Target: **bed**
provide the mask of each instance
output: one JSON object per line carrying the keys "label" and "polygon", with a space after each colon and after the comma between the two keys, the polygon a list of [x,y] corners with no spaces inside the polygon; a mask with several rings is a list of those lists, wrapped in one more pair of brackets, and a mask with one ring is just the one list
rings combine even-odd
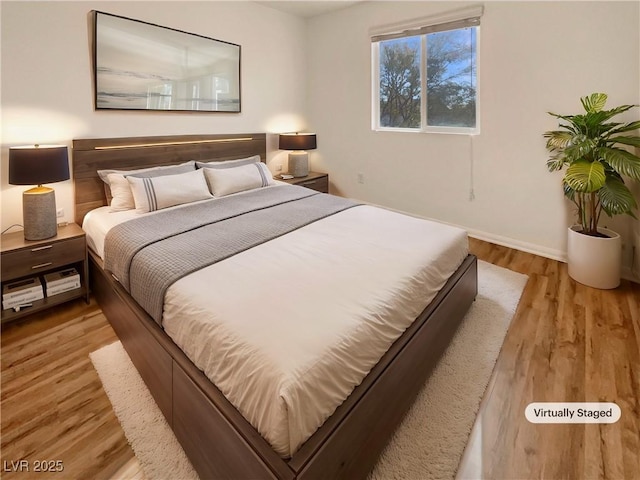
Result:
{"label": "bed", "polygon": [[[105,245],[87,221],[91,251],[91,289],[201,478],[365,478],[449,341],[478,291],[476,259],[460,249],[459,232],[387,211],[295,187],[275,185],[253,192],[244,192],[213,200],[205,199],[173,214],[169,210],[150,222],[172,224],[179,218],[206,218],[203,208],[214,201],[216,213],[241,203],[253,206],[260,196],[272,208],[284,208],[281,218],[295,218],[292,208],[297,204],[334,203],[336,211],[320,212],[318,218],[281,233],[281,222],[262,230],[275,229],[274,237],[259,240],[239,252],[169,283],[158,315],[153,306],[157,301],[141,296],[128,283],[118,265],[103,261]],[[266,156],[266,134],[207,135],[74,140],[73,163],[76,198],[76,222],[83,223],[86,215],[106,218],[105,232],[123,231],[122,237],[136,237],[128,228],[136,223],[112,220],[132,213],[104,214],[107,197],[97,170],[176,165],[191,161],[226,161],[258,155],[263,162]],[[362,246],[348,239],[381,237],[374,251],[380,263],[406,261],[385,253],[385,243],[404,241],[393,234],[406,226],[414,234],[405,236],[406,251],[417,251],[422,236],[457,238],[451,246],[436,247],[457,260],[443,260],[428,271],[446,272],[436,292],[423,292],[430,300],[426,308],[414,290],[423,286],[420,279],[408,283],[411,295],[390,294],[388,298],[367,298],[372,291],[390,291],[392,271],[403,269],[387,263],[388,275],[376,276],[374,261],[358,283],[353,269],[365,268],[368,258]],[[359,304],[393,303],[389,317],[398,317],[397,333],[389,333],[385,313],[359,313]],[[236,350],[226,351],[229,337],[236,338],[239,331],[252,338],[241,345],[254,353],[233,364]],[[322,286],[333,284],[331,276],[316,276],[322,265],[335,264],[336,288],[331,291],[331,303],[321,296]],[[308,405],[323,404],[343,382],[347,397],[317,412]],[[274,402],[269,401],[269,376],[288,386],[300,379],[290,390],[271,392]],[[230,378],[250,379],[243,391],[249,399],[243,402]],[[312,323],[302,328],[297,323],[280,321],[290,309],[293,316]],[[205,342],[209,347],[194,346],[194,339],[209,330],[214,332]],[[231,232],[225,244],[248,236],[234,233],[231,220],[223,228]],[[365,327],[351,328],[350,315],[366,317]],[[341,347],[330,351],[316,338],[326,336]],[[359,379],[337,367],[340,363],[364,372]],[[304,366],[290,369],[284,350]],[[385,235],[377,235],[371,226],[389,225]],[[285,290],[277,293],[269,284],[274,278]],[[216,355],[225,355],[225,368],[217,368]],[[313,390],[323,379],[322,374],[330,388]],[[230,278],[238,274],[242,286],[234,286]],[[237,301],[245,296],[244,287],[254,303]],[[209,269],[216,270],[211,277],[197,277]],[[246,217],[229,213],[225,220]],[[357,332],[353,337],[342,336],[346,330]],[[322,249],[311,243],[322,237]],[[419,261],[407,256],[407,267]],[[212,297],[213,307],[200,307]],[[248,224],[262,225],[256,216]],[[233,318],[246,318],[239,327]],[[372,338],[388,338],[378,345]],[[261,343],[272,332],[271,343]],[[366,357],[360,366],[354,357]],[[143,220],[140,231],[150,230]],[[285,396],[284,407],[275,402]],[[211,285],[212,278],[226,279]],[[309,339],[308,328],[317,328]],[[222,298],[237,299],[224,304]]]}

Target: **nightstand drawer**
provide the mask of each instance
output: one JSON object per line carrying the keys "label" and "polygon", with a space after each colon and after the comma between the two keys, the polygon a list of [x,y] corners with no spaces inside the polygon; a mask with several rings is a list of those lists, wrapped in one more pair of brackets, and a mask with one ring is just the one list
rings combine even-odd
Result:
{"label": "nightstand drawer", "polygon": [[3,280],[8,279],[12,279],[37,274],[41,272],[65,266],[71,263],[85,261],[85,238],[81,237],[58,242],[44,243],[21,249],[3,253],[1,270]]}
{"label": "nightstand drawer", "polygon": [[297,183],[297,185],[312,189],[320,192],[327,193],[329,188],[328,183],[328,177],[324,175],[324,177],[301,181]]}

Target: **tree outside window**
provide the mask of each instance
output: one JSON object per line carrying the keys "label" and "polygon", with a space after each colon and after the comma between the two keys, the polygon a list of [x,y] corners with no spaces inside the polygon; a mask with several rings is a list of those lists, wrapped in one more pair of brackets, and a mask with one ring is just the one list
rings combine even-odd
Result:
{"label": "tree outside window", "polygon": [[421,90],[420,51],[420,37],[409,37],[380,43],[380,126],[396,128],[420,128],[421,120],[420,100]]}
{"label": "tree outside window", "polygon": [[[378,89],[378,128],[420,129],[429,131],[430,127],[467,131],[477,129],[477,27],[458,29],[381,41],[378,47],[379,56]],[[426,98],[421,97],[426,90]]]}

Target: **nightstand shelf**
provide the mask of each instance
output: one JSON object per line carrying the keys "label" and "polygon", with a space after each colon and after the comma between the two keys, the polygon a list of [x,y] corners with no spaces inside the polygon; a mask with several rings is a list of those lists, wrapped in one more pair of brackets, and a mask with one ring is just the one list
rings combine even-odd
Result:
{"label": "nightstand shelf", "polygon": [[329,187],[328,174],[324,173],[314,172],[309,172],[308,176],[302,177],[298,177],[290,179],[285,180],[281,179],[278,176],[274,177],[278,180],[294,185],[302,186],[318,191],[322,193],[328,193]]}
{"label": "nightstand shelf", "polygon": [[49,239],[38,241],[28,241],[24,239],[23,232],[18,232],[2,235],[1,240],[1,284],[34,277],[42,278],[44,274],[72,267],[76,268],[80,276],[80,288],[50,296],[31,302],[33,306],[22,309],[17,312],[12,309],[3,309],[1,315],[1,323],[9,322],[77,298],[83,298],[89,303],[88,266],[86,239],[84,231],[77,224],[71,224],[59,228],[56,236]]}

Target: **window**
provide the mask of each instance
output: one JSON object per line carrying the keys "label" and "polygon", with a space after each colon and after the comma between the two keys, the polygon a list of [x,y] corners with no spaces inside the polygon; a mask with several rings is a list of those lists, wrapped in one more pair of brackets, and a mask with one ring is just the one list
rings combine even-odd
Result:
{"label": "window", "polygon": [[404,130],[434,132],[475,133],[479,131],[478,115],[477,86],[479,16],[414,28],[404,28],[398,33],[389,33],[372,36],[373,94],[373,128],[379,130]]}

